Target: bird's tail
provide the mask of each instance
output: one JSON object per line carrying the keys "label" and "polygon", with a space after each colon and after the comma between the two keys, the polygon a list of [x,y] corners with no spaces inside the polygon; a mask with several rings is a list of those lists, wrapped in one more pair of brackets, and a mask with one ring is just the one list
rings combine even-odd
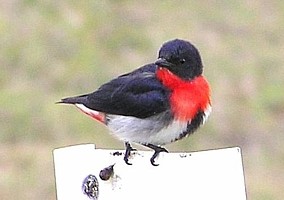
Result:
{"label": "bird's tail", "polygon": [[70,97],[61,99],[60,101],[56,102],[56,104],[82,104],[86,103],[87,99],[87,96],[89,95],[79,95],[81,96]]}
{"label": "bird's tail", "polygon": [[88,94],[87,94],[85,95],[84,95],[72,97],[65,98],[58,102],[55,103],[60,104],[73,104],[83,112],[88,115],[94,119],[99,121],[105,124],[106,122],[106,120],[105,113],[94,110],[86,106],[87,104],[88,106]]}

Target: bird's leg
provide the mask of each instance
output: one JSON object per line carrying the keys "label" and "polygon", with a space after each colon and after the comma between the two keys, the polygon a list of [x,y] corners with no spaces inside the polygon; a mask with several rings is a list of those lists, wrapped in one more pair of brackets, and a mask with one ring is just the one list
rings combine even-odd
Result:
{"label": "bird's leg", "polygon": [[160,164],[156,164],[155,161],[155,160],[157,157],[161,152],[165,152],[168,153],[168,150],[162,147],[151,144],[142,144],[145,146],[150,148],[154,150],[154,153],[150,160],[150,161],[153,166],[157,166]]}
{"label": "bird's leg", "polygon": [[131,154],[131,151],[136,151],[136,149],[135,149],[131,146],[129,142],[125,142],[125,146],[126,148],[124,158],[125,163],[128,165],[132,165],[133,164],[128,162],[130,161],[128,160]]}

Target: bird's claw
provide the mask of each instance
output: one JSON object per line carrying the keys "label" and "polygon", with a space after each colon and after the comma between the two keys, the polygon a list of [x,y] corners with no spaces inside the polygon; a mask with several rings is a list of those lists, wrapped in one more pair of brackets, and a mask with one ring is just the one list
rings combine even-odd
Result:
{"label": "bird's claw", "polygon": [[155,161],[155,160],[161,152],[164,152],[168,153],[168,150],[164,148],[161,147],[157,147],[159,148],[155,149],[155,151],[153,155],[150,160],[150,161],[153,166],[157,166],[160,164],[156,164]]}
{"label": "bird's claw", "polygon": [[160,165],[155,163],[155,159],[158,157],[161,152],[165,152],[168,153],[168,150],[162,147],[151,144],[144,144],[144,146],[148,147],[154,150],[154,153],[150,160],[150,161],[153,166],[157,166]]}
{"label": "bird's claw", "polygon": [[132,165],[133,164],[129,162],[129,158],[131,154],[131,151],[136,151],[136,149],[135,149],[131,146],[129,142],[125,142],[125,146],[126,148],[124,158],[125,163],[128,165]]}
{"label": "bird's claw", "polygon": [[[168,150],[162,147],[151,144],[142,144],[145,146],[154,150],[154,153],[150,159],[150,163],[154,166],[157,166],[160,165],[155,163],[155,159],[158,157],[161,152],[165,152],[168,153]],[[124,158],[125,163],[128,165],[132,165],[133,164],[129,162],[129,157],[131,156],[131,152],[134,151],[136,151],[136,149],[135,149],[131,146],[129,142],[125,142],[125,146],[126,148]]]}

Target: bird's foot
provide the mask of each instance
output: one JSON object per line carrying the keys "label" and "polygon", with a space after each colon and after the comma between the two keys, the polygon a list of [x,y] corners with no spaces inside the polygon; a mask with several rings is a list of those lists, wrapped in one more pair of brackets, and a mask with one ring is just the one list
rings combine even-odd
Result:
{"label": "bird's foot", "polygon": [[124,158],[125,163],[128,165],[132,165],[132,163],[129,163],[129,158],[131,154],[131,151],[136,151],[136,149],[135,149],[131,146],[129,142],[125,142],[125,146],[126,148]]}
{"label": "bird's foot", "polygon": [[150,161],[153,166],[157,166],[160,164],[156,164],[155,161],[155,160],[161,152],[165,152],[168,153],[168,150],[162,147],[151,144],[142,144],[145,146],[150,148],[154,150],[154,153],[150,160]]}

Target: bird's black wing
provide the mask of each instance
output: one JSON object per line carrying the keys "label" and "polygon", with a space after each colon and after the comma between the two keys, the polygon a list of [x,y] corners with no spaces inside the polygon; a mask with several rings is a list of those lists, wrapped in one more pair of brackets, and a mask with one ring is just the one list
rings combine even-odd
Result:
{"label": "bird's black wing", "polygon": [[164,111],[169,108],[169,104],[168,99],[169,91],[162,85],[160,81],[156,79],[155,75],[156,67],[153,63],[140,68],[128,74],[123,75],[103,85],[96,91],[92,93],[85,96],[86,100],[84,101],[84,105],[91,109],[107,113],[128,116],[133,116],[139,118],[146,118]]}

